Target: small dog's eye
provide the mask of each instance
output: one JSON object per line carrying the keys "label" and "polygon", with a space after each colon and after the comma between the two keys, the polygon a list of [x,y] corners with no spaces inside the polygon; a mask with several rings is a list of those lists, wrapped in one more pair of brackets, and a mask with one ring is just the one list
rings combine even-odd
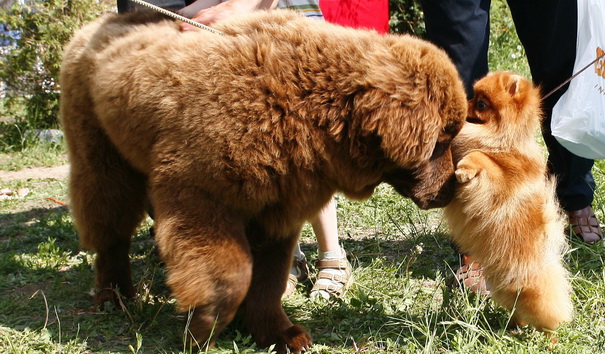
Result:
{"label": "small dog's eye", "polygon": [[480,100],[475,103],[475,108],[480,111],[483,111],[487,109],[488,107],[488,106],[485,102]]}
{"label": "small dog's eye", "polygon": [[469,117],[465,120],[469,123],[474,124],[484,124],[485,122],[479,118]]}

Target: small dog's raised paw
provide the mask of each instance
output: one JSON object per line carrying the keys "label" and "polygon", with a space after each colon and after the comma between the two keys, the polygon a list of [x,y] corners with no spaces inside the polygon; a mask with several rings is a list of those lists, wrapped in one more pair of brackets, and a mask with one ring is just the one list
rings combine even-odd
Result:
{"label": "small dog's raised paw", "polygon": [[478,170],[470,168],[463,167],[459,167],[455,172],[456,179],[458,183],[466,183],[473,179],[478,174]]}

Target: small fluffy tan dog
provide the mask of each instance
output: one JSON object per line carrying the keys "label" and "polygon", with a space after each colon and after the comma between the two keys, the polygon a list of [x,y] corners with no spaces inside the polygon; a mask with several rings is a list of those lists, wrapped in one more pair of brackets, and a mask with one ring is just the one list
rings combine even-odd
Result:
{"label": "small fluffy tan dog", "polygon": [[261,347],[277,343],[276,350],[298,352],[312,344],[306,329],[291,323],[280,305],[295,247],[303,222],[315,216],[337,190],[353,198],[368,198],[379,183],[386,182],[424,208],[445,206],[453,197],[455,180],[450,144],[465,120],[467,107],[464,91],[455,68],[445,53],[429,43],[408,36],[385,36],[314,21],[284,10],[247,15],[214,25],[226,35],[203,31],[182,33],[175,22],[144,15],[108,15],[79,31],[65,51],[61,75],[61,114],[71,161],[70,189],[72,211],[82,246],[96,252],[96,303],[111,301],[116,287],[123,295],[134,296],[128,254],[131,235],[143,217],[147,197],[154,207],[157,245],[168,270],[167,280],[181,311],[195,309],[189,329],[199,343],[212,342],[239,310],[244,324]]}
{"label": "small fluffy tan dog", "polygon": [[456,176],[458,183],[455,200],[444,209],[453,238],[463,252],[468,253],[483,266],[493,299],[508,309],[515,309],[514,320],[520,324],[528,323],[540,330],[555,330],[561,322],[572,320],[571,288],[567,278],[568,274],[562,262],[562,254],[566,246],[564,218],[555,197],[554,181],[547,177],[545,158],[535,136],[541,120],[540,97],[539,90],[526,79],[508,72],[495,72],[478,81],[474,86],[475,96],[469,103],[469,116],[465,125],[453,143],[454,160],[457,161]]}

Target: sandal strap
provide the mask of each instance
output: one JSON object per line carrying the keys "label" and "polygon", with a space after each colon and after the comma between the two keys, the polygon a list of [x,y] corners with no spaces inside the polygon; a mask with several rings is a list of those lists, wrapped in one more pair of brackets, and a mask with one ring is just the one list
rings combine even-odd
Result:
{"label": "sandal strap", "polygon": [[293,274],[289,274],[287,279],[286,288],[283,294],[282,293],[282,297],[286,297],[291,295],[295,292],[298,281],[297,277]]}
{"label": "sandal strap", "polygon": [[[342,296],[350,285],[352,281],[352,270],[346,256],[340,259],[318,260],[316,266],[319,271],[317,275],[317,279],[311,291],[312,294],[321,291],[323,291],[336,297]],[[335,270],[339,272],[331,272],[328,270]],[[322,279],[328,280],[328,282],[325,281],[321,282]]]}
{"label": "sandal strap", "polygon": [[338,286],[332,283],[328,284],[320,284],[316,283],[313,288],[313,291],[320,291],[322,290],[335,295],[338,297],[342,295],[344,293],[345,287],[346,286]]}
{"label": "sandal strap", "polygon": [[324,271],[320,271],[317,276],[317,279],[327,279],[333,282],[337,282],[343,284],[344,284],[349,280],[350,274],[351,274],[350,269],[344,269],[345,273],[343,276],[343,274],[339,274],[329,273]]}
{"label": "sandal strap", "polygon": [[574,211],[568,211],[567,213],[569,217],[569,223],[571,224],[573,233],[580,237],[585,242],[591,243],[599,240],[603,238],[602,232],[599,225],[599,222],[590,206]]}
{"label": "sandal strap", "polygon": [[346,257],[344,257],[339,259],[317,260],[316,264],[316,268],[320,269],[333,269],[346,270],[350,270],[350,265]]}
{"label": "sandal strap", "polygon": [[486,296],[490,294],[489,287],[485,278],[483,274],[483,267],[479,263],[473,262],[469,264],[464,264],[456,271],[455,276],[457,280],[461,287],[465,287],[478,294]]}

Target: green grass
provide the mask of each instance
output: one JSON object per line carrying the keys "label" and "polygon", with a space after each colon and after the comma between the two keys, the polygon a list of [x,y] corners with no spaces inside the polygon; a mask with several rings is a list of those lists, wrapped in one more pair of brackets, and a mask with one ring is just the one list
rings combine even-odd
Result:
{"label": "green grass", "polygon": [[59,165],[67,163],[67,159],[63,144],[58,145],[51,143],[35,142],[24,144],[23,148],[13,151],[2,151],[0,148],[0,170],[7,171],[16,171],[21,170],[27,167],[46,167]]}
{"label": "green grass", "polygon": [[[284,307],[293,321],[308,328],[314,339],[313,353],[391,352],[532,353],[605,353],[605,249],[603,245],[587,246],[570,237],[570,249],[565,258],[572,275],[574,292],[575,320],[557,330],[555,341],[529,328],[506,330],[510,315],[491,301],[446,285],[457,265],[457,258],[447,237],[447,231],[440,211],[422,211],[386,186],[380,186],[374,196],[364,202],[352,202],[337,196],[341,240],[354,266],[355,285],[342,298],[329,302],[309,301],[310,282],[300,284],[295,295],[285,300]],[[30,188],[30,192],[24,199],[0,200],[0,353],[45,353],[50,352],[83,353],[189,352],[182,344],[186,315],[175,312],[175,304],[165,283],[165,268],[156,255],[147,222],[141,226],[134,238],[131,252],[134,277],[139,294],[135,301],[126,302],[122,308],[108,305],[101,309],[93,309],[90,293],[93,281],[92,256],[80,250],[72,220],[67,208],[45,198],[67,201],[66,181],[47,178],[0,182],[0,189]],[[492,70],[511,70],[530,76],[503,2],[495,1],[492,5],[494,30],[490,61]],[[24,149],[0,154],[0,170],[18,170],[25,167],[58,165],[65,163],[64,147],[29,144]],[[268,352],[256,346],[235,320],[221,335],[212,353],[251,353]],[[309,226],[303,230],[302,246],[312,265],[316,257],[316,242]],[[605,193],[598,189],[594,205],[598,217],[605,221]],[[605,162],[598,161],[593,171],[598,185],[605,189]]]}
{"label": "green grass", "polygon": [[[605,276],[603,268],[604,249],[602,245],[588,247],[573,239],[566,260],[573,275],[575,320],[556,331],[556,344],[532,329],[506,330],[510,315],[490,301],[445,285],[456,265],[456,256],[449,244],[440,211],[420,211],[409,201],[399,196],[389,186],[380,186],[375,195],[365,202],[352,202],[338,196],[339,219],[343,245],[349,254],[354,267],[355,285],[343,298],[329,302],[313,302],[306,297],[311,286],[309,282],[300,284],[296,294],[284,301],[284,307],[293,320],[309,329],[315,340],[311,353],[392,352],[572,352],[605,351]],[[76,233],[67,208],[43,199],[48,196],[67,201],[65,181],[48,179],[7,182],[2,187],[11,189],[28,187],[32,192],[24,198],[0,203],[0,352],[55,352],[78,353],[88,350],[94,352],[188,352],[183,345],[183,330],[186,316],[175,311],[174,302],[165,283],[165,270],[155,254],[153,242],[148,233],[149,223],[142,225],[134,239],[132,250],[132,264],[139,295],[135,301],[125,303],[123,309],[108,305],[101,309],[91,309],[92,255],[79,250]],[[261,352],[235,321],[221,336],[212,353],[233,352]],[[316,244],[310,228],[306,227],[301,241],[311,263],[316,259]],[[599,162],[594,171],[599,186],[605,184],[604,164]],[[594,209],[603,220],[603,194],[598,192]]]}

